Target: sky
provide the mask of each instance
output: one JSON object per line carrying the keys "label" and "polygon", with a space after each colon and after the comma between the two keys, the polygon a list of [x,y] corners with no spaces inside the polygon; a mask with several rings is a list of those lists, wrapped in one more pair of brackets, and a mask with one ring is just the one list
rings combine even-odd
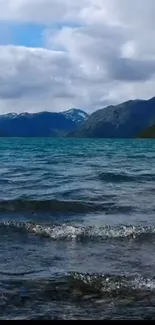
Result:
{"label": "sky", "polygon": [[35,112],[44,110],[53,111],[60,111],[74,107],[84,110],[89,113],[108,105],[115,104],[131,99],[147,99],[155,96],[155,0],[149,0],[29,0],[0,0],[0,114],[11,112]]}

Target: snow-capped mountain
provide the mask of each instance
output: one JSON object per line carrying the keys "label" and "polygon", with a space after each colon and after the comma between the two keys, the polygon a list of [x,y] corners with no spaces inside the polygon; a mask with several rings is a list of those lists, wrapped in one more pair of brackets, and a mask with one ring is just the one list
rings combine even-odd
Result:
{"label": "snow-capped mountain", "polygon": [[50,114],[58,114],[59,116],[62,115],[69,120],[70,120],[76,124],[76,125],[80,125],[84,123],[88,119],[89,115],[84,111],[79,109],[73,108],[71,109],[57,113],[55,112],[50,112],[46,111],[35,113],[30,113],[26,112],[20,113],[9,113],[4,115],[0,115],[0,119],[2,117],[6,119],[15,119],[23,117],[29,117],[37,116],[41,115],[45,113]]}
{"label": "snow-capped mountain", "polygon": [[82,110],[74,108],[70,109],[66,111],[61,112],[64,116],[76,123],[78,125],[83,125],[81,124],[85,123],[89,116],[87,113]]}
{"label": "snow-capped mountain", "polygon": [[6,114],[4,115],[0,115],[0,136],[21,137],[35,137],[62,136],[78,128],[83,125],[88,118],[88,114],[81,110],[76,109],[72,109],[64,112],[52,112],[44,111],[36,113],[30,113],[24,112],[19,114],[13,113]]}

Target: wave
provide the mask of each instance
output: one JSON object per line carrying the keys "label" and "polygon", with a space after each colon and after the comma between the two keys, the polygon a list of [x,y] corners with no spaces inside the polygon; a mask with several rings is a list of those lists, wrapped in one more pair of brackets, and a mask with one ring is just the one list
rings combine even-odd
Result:
{"label": "wave", "polygon": [[0,212],[43,212],[60,213],[67,214],[65,213],[73,214],[77,213],[76,214],[92,212],[100,212],[102,211],[106,213],[126,213],[131,212],[133,211],[133,207],[129,206],[119,206],[115,204],[117,203],[112,202],[102,203],[93,201],[84,201],[78,200],[80,201],[68,200],[36,200],[22,199],[18,199],[16,200],[8,200],[0,201]]}
{"label": "wave", "polygon": [[[97,274],[81,273],[71,272],[71,273],[64,275],[52,277],[47,279],[27,280],[19,279],[15,280],[15,279],[7,281],[7,295],[9,291],[9,288],[13,287],[20,296],[22,298],[30,299],[47,300],[58,300],[62,301],[78,299],[87,300],[102,297],[108,298],[109,297],[120,297],[118,298],[140,295],[142,299],[142,295],[146,296],[147,293],[154,295],[155,291],[155,278],[146,278],[139,276],[131,276],[107,274]],[[3,286],[4,288],[5,281],[3,281]]]}
{"label": "wave", "polygon": [[88,290],[96,292],[99,292],[103,294],[111,293],[115,293],[118,294],[123,293],[128,295],[130,291],[155,291],[155,279],[144,278],[139,276],[136,277],[132,276],[112,275],[96,274],[76,273],[72,273],[69,278],[69,282],[73,284],[75,288],[76,287],[79,288],[84,291]]}
{"label": "wave", "polygon": [[0,271],[0,275],[2,276],[15,277],[23,276],[27,275],[31,275],[35,274],[36,276],[36,274],[41,272],[45,270],[36,270],[34,271],[26,271],[14,273],[15,272],[6,272]]}
{"label": "wave", "polygon": [[142,160],[146,159],[150,159],[148,160],[153,159],[155,158],[155,157],[152,153],[151,155],[147,153],[148,154],[138,154],[128,155],[127,158],[130,159],[136,159],[134,160],[140,159],[144,159]]}
{"label": "wave", "polygon": [[0,302],[0,319],[10,319],[42,320],[46,319],[53,320],[64,320],[73,319],[78,320],[114,319],[118,320],[125,319],[154,319],[154,314],[155,278],[146,278],[138,276],[118,276],[110,274],[102,274],[70,273],[70,274],[37,280],[36,279],[26,280],[22,278],[5,281],[1,281]]}
{"label": "wave", "polygon": [[126,182],[137,182],[150,181],[154,181],[155,179],[155,175],[153,174],[146,173],[134,175],[125,173],[106,172],[105,172],[99,174],[99,177],[102,181],[107,182],[117,183]]}
{"label": "wave", "polygon": [[92,226],[86,227],[69,225],[65,224],[61,225],[53,225],[47,226],[39,224],[32,223],[26,222],[13,222],[10,221],[6,222],[0,222],[0,232],[3,236],[5,232],[9,233],[14,232],[21,234],[26,233],[48,238],[52,240],[73,241],[71,240],[82,241],[103,241],[109,239],[136,239],[147,240],[151,236],[155,236],[155,227],[151,227],[135,226],[131,225],[131,226],[124,225],[120,226],[114,226],[116,227],[110,226],[98,227]]}
{"label": "wave", "polygon": [[94,211],[101,209],[100,205],[84,202],[78,201],[48,200],[28,200],[19,199],[15,200],[10,200],[0,201],[0,211],[3,212],[10,212],[25,211],[44,211],[57,212],[61,212],[68,213],[66,212],[75,213],[73,212],[80,213]]}

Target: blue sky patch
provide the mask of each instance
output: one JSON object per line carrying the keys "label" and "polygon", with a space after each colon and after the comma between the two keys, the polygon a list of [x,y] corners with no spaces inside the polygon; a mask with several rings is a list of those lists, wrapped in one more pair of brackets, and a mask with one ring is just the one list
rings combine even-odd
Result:
{"label": "blue sky patch", "polygon": [[45,28],[45,26],[33,24],[29,24],[23,23],[24,24],[19,24],[11,23],[13,24],[7,23],[0,23],[0,44],[2,45],[6,45],[10,44],[14,45],[30,47],[41,47],[42,45],[42,35],[43,31]]}
{"label": "blue sky patch", "polygon": [[60,29],[63,27],[68,26],[74,28],[81,26],[79,24],[73,23],[67,24],[57,23],[50,25],[42,25],[26,23],[19,23],[21,24],[7,22],[3,23],[4,22],[0,22],[0,45],[10,45],[30,47],[44,47],[44,39],[43,32],[47,29],[55,30],[55,31]]}

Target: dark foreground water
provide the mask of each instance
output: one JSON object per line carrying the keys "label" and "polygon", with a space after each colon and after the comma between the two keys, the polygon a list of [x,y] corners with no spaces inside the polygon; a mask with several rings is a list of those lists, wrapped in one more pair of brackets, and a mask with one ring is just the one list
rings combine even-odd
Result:
{"label": "dark foreground water", "polygon": [[130,140],[54,139],[0,139],[0,319],[155,319],[155,141],[143,140]]}

